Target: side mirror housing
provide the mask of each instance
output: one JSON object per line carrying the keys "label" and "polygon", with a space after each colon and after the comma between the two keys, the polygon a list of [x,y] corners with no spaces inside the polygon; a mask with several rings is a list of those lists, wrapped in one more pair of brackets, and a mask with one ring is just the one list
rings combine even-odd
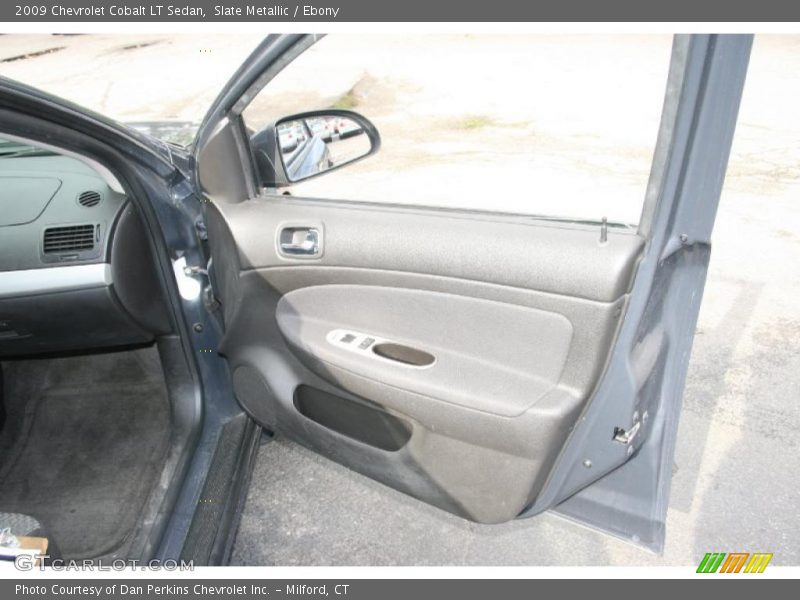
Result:
{"label": "side mirror housing", "polygon": [[332,109],[301,113],[283,118],[250,136],[250,141],[260,185],[267,187],[285,187],[297,182],[321,175],[372,155],[379,150],[381,141],[377,129],[367,118],[353,111]]}

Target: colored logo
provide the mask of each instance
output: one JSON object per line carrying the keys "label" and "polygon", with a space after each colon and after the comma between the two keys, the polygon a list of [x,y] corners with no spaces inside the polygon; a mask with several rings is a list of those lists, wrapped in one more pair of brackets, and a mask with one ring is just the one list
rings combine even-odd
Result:
{"label": "colored logo", "polygon": [[699,573],[763,573],[773,556],[774,553],[706,553],[695,572]]}

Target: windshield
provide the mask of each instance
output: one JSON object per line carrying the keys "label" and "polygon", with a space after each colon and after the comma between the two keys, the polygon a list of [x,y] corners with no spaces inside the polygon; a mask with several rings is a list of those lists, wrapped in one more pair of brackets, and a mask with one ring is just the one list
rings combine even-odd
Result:
{"label": "windshield", "polygon": [[51,156],[55,154],[47,150],[8,140],[0,139],[0,159],[5,159],[21,157],[42,156]]}
{"label": "windshield", "polygon": [[234,34],[72,35],[0,35],[0,75],[22,82],[80,105],[168,142],[186,145],[191,143],[203,117],[220,90],[246,58],[263,39],[265,34]]}

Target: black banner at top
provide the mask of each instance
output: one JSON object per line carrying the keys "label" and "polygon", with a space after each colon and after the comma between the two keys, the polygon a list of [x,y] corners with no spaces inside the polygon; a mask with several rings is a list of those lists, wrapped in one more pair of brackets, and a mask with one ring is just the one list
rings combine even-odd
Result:
{"label": "black banner at top", "polygon": [[7,22],[245,22],[249,21],[266,22],[773,22],[800,21],[800,3],[783,0],[725,0],[673,0],[657,2],[642,0],[438,0],[318,0],[265,2],[233,0],[71,0],[5,0],[0,6],[0,21]]}

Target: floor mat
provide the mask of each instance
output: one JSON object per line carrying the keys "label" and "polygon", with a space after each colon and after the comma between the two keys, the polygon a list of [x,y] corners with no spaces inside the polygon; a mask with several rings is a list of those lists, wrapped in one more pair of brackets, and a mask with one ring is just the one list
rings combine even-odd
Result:
{"label": "floor mat", "polygon": [[8,417],[0,442],[0,510],[29,514],[39,519],[57,542],[65,558],[87,558],[110,554],[125,543],[160,472],[168,445],[169,417],[166,389],[155,348],[63,358],[4,362],[5,400]]}

